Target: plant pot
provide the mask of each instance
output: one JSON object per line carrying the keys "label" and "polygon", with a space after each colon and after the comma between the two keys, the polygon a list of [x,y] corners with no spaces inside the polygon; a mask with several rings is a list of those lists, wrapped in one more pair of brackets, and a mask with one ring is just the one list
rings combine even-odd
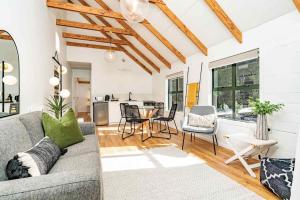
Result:
{"label": "plant pot", "polygon": [[257,126],[256,130],[255,135],[256,138],[262,140],[269,140],[269,134],[268,129],[267,116],[265,115],[258,115],[257,118]]}

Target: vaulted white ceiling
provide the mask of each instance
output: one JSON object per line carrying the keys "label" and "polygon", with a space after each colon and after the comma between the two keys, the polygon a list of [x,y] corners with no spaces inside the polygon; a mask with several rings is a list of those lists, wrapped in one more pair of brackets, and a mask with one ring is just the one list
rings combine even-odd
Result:
{"label": "vaulted white ceiling", "polygon": [[[232,34],[228,30],[220,21],[210,8],[207,5],[204,0],[164,0],[167,5],[184,23],[208,48],[225,40],[233,38]],[[218,0],[217,1],[223,9],[242,32],[246,31],[283,15],[296,9],[292,1],[293,0]],[[147,18],[156,29],[165,37],[186,57],[190,56],[200,51],[162,12],[159,8],[151,4],[151,8]],[[171,52],[151,33],[141,24],[130,24],[144,39],[171,63],[177,62],[180,60]],[[139,42],[135,38],[130,36],[126,36],[134,45],[161,68],[166,67],[158,59]],[[68,27],[67,31],[73,33],[77,33],[96,36],[101,36],[100,32],[85,30],[81,30]],[[78,13],[68,12],[67,19],[75,21],[89,23],[84,19]],[[120,12],[119,0],[103,0],[115,11]],[[153,68],[128,47],[124,47],[153,71]],[[86,0],[92,7],[99,7],[99,5],[93,0]],[[107,19],[110,23],[116,27],[121,27],[114,19]],[[102,24],[96,17],[89,15],[95,22]],[[80,4],[77,0],[73,2]],[[74,40],[68,39],[68,41],[76,41]],[[84,42],[87,43],[94,43],[92,42]]]}

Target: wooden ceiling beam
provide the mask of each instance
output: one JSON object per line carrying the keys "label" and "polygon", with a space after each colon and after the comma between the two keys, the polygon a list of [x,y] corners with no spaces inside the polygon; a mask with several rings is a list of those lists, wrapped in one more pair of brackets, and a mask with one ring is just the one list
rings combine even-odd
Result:
{"label": "wooden ceiling beam", "polygon": [[[139,50],[126,38],[122,35],[121,34],[117,34],[118,37],[122,40],[128,42],[128,46],[138,55],[148,63],[152,67],[159,73],[160,73],[160,68],[154,63],[146,56]],[[111,26],[109,22],[107,21],[102,17],[98,17],[98,21],[99,19],[103,24],[107,26]]]}
{"label": "wooden ceiling beam", "polygon": [[[176,57],[184,63],[186,63],[186,59],[185,56],[183,56],[181,52],[180,52],[164,37],[149,21],[145,20],[143,21],[146,22],[142,24],[157,38],[173,53]],[[102,0],[96,0],[96,2],[108,12],[113,12],[113,10]],[[157,1],[157,0],[153,2],[161,3],[163,1]]]}
{"label": "wooden ceiling beam", "polygon": [[165,5],[165,3],[161,0],[149,0],[150,3],[156,4],[156,3]]}
{"label": "wooden ceiling beam", "polygon": [[4,34],[0,35],[0,39],[5,40],[13,40],[13,38],[9,35],[2,35]]}
{"label": "wooden ceiling beam", "polygon": [[106,43],[116,44],[123,45],[128,45],[128,43],[127,42],[122,40],[112,39],[101,37],[90,36],[79,34],[77,34],[64,32],[62,34],[63,38],[74,39],[82,40],[86,41],[90,41]]}
{"label": "wooden ceiling beam", "polygon": [[293,0],[293,1],[299,12],[300,12],[300,0]]}
{"label": "wooden ceiling beam", "polygon": [[[120,39],[127,42],[129,47],[138,55],[143,59],[152,67],[159,73],[160,73],[160,68],[153,62],[143,53],[138,49],[126,38],[122,35],[120,34],[116,34]],[[96,18],[102,22],[105,26],[111,26],[109,22],[102,17],[97,16]],[[81,14],[85,19],[91,23],[95,23],[95,22],[85,15],[83,14]],[[83,0],[79,0],[80,3],[86,6],[90,6]]]}
{"label": "wooden ceiling beam", "polygon": [[[99,8],[95,8],[88,6],[81,5],[70,3],[60,2],[62,1],[56,0],[47,0],[47,6],[51,8],[59,9],[69,11],[81,13],[90,14],[92,15],[106,17],[115,19],[126,20],[121,13],[110,11],[108,11],[104,9]],[[144,21],[140,23],[149,23],[145,21]]]}
{"label": "wooden ceiling beam", "polygon": [[[143,24],[146,28],[162,42],[176,57],[184,63],[186,63],[186,59],[185,56],[182,55],[181,52],[178,51],[165,37],[161,34],[160,33],[157,29],[152,26],[151,23],[146,23],[148,24]],[[148,22],[147,20],[144,21]]]}
{"label": "wooden ceiling beam", "polygon": [[[116,44],[114,44],[118,47],[129,57],[135,62],[145,71],[149,74],[152,75],[152,71],[150,70],[141,62],[131,54],[124,48],[120,45]],[[92,24],[96,25],[97,23],[84,13],[80,13],[80,15],[84,18],[91,24]],[[110,39],[112,39],[112,37],[110,35],[103,31],[100,31],[103,35]],[[82,5],[85,5],[90,6],[83,0],[78,0],[81,1],[79,2],[84,4]],[[120,37],[124,37],[125,38],[122,34],[115,34]],[[68,2],[73,3],[71,0],[68,0]],[[97,17],[99,17],[98,15]]]}
{"label": "wooden ceiling beam", "polygon": [[151,75],[152,75],[152,71],[150,70],[142,63],[135,57],[124,48],[123,51],[124,53],[134,61],[140,66],[147,72]]}
{"label": "wooden ceiling beam", "polygon": [[239,29],[226,13],[222,8],[217,2],[218,1],[212,0],[205,0],[206,3],[216,15],[220,20],[227,28],[240,44],[243,40],[242,33]]}
{"label": "wooden ceiling beam", "polygon": [[111,27],[102,26],[93,24],[90,24],[78,22],[66,20],[61,19],[57,19],[56,21],[56,25],[69,27],[83,29],[99,31],[102,31],[116,33],[127,35],[132,35],[132,32],[128,30],[124,29],[117,28]]}
{"label": "wooden ceiling beam", "polygon": [[[126,30],[130,30],[131,33],[132,31],[132,35],[142,44],[166,66],[170,69],[171,67],[171,63],[166,59],[156,50],[132,28],[128,25],[125,21],[116,19]],[[101,7],[107,10],[110,10],[109,6],[103,1],[101,0],[95,0]]]}
{"label": "wooden ceiling beam", "polygon": [[181,20],[170,10],[166,4],[156,3],[154,4],[158,7],[159,7],[162,12],[178,27],[190,40],[193,44],[197,46],[204,55],[206,55],[208,54],[208,50],[206,46],[199,40],[195,34],[191,32]]}
{"label": "wooden ceiling beam", "polygon": [[98,49],[107,50],[120,51],[124,51],[121,48],[117,47],[113,47],[101,45],[89,44],[85,43],[71,42],[67,41],[66,44],[68,46],[80,47],[91,48]]}

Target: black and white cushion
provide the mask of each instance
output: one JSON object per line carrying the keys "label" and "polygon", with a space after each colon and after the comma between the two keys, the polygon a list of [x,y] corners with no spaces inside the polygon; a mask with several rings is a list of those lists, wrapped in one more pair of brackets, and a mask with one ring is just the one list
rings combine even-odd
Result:
{"label": "black and white cushion", "polygon": [[6,172],[8,179],[12,179],[23,178],[33,176],[39,176],[48,173],[58,159],[62,154],[61,150],[59,148],[49,137],[45,137],[33,147],[27,151],[18,153],[13,159],[9,161],[6,168]]}
{"label": "black and white cushion", "polygon": [[271,191],[282,199],[286,199],[286,200],[290,199],[291,190],[293,178],[293,173],[295,165],[295,159],[283,159],[267,158],[263,158],[261,161],[260,180],[262,184],[271,190]]}

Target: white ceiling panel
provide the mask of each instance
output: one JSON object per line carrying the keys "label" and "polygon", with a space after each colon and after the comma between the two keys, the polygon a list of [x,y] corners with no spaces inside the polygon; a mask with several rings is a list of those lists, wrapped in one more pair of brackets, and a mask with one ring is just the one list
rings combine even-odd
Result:
{"label": "white ceiling panel", "polygon": [[246,31],[283,15],[296,9],[294,4],[293,4],[292,0],[235,0],[217,0],[220,5],[235,23],[242,31]]}

